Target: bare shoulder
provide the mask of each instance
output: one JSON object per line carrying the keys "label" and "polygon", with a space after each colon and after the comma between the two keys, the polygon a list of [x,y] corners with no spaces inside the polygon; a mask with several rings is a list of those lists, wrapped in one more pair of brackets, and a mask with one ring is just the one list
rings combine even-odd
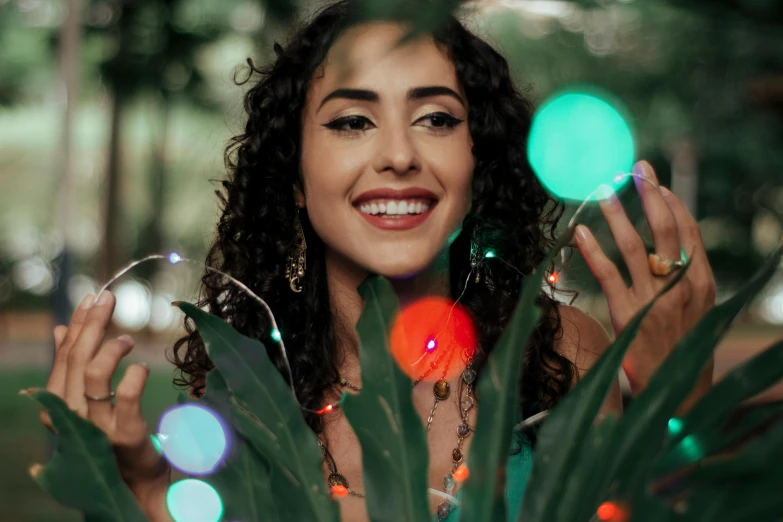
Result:
{"label": "bare shoulder", "polygon": [[[579,381],[603,354],[611,343],[609,335],[601,323],[587,313],[573,306],[562,304],[557,304],[561,319],[562,335],[555,342],[554,348],[559,353],[573,362],[577,370],[574,381]],[[602,414],[623,412],[622,397],[619,380],[615,379],[605,399],[601,410]]]}
{"label": "bare shoulder", "polygon": [[564,304],[557,304],[561,319],[562,335],[555,340],[555,350],[559,353],[573,362],[581,374],[588,369],[599,359],[611,342],[607,331],[599,321],[577,307]]}

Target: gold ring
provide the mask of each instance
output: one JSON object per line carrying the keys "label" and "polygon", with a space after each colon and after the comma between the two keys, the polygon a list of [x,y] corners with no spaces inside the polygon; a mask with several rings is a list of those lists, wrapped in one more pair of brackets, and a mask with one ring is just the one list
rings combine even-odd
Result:
{"label": "gold ring", "polygon": [[648,262],[649,268],[652,274],[659,277],[668,276],[676,270],[685,266],[685,262],[681,260],[673,260],[666,258],[654,253],[648,254]]}

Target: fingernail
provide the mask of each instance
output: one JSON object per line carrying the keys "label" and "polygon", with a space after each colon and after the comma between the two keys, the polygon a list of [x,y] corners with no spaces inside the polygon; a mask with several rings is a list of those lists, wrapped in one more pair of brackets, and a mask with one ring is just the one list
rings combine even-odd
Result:
{"label": "fingernail", "polygon": [[80,308],[84,309],[88,309],[92,307],[95,301],[94,296],[92,293],[88,293],[83,299],[80,305]]}
{"label": "fingernail", "polygon": [[134,344],[134,340],[131,336],[127,334],[120,335],[117,339],[129,345],[133,345]]}
{"label": "fingernail", "polygon": [[579,240],[583,242],[587,240],[588,236],[587,235],[587,229],[588,228],[583,225],[578,225],[575,232]]}
{"label": "fingernail", "polygon": [[107,291],[105,291],[100,294],[96,304],[99,306],[102,306],[108,303],[109,299],[109,295]]}
{"label": "fingernail", "polygon": [[600,200],[610,200],[615,193],[613,189],[610,185],[603,184],[598,187],[597,191],[597,195]]}

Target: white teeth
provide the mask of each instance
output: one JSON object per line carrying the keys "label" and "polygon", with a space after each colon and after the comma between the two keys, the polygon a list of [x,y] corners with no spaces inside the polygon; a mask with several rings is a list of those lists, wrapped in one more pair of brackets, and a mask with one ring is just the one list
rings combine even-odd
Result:
{"label": "white teeth", "polygon": [[359,205],[359,210],[364,213],[372,215],[401,216],[419,214],[425,212],[431,207],[427,202],[420,200],[407,201],[403,200],[396,201],[394,200],[376,200],[369,203],[364,203]]}

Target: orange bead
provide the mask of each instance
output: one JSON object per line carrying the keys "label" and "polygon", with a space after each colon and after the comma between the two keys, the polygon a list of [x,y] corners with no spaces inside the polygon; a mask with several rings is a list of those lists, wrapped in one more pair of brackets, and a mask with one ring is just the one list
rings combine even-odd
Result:
{"label": "orange bead", "polygon": [[339,498],[343,498],[347,496],[348,495],[348,491],[346,487],[341,485],[336,485],[331,487],[331,494],[336,497]]}
{"label": "orange bead", "polygon": [[453,474],[454,480],[459,483],[460,483],[467,479],[470,473],[466,465],[462,465],[457,468]]}

